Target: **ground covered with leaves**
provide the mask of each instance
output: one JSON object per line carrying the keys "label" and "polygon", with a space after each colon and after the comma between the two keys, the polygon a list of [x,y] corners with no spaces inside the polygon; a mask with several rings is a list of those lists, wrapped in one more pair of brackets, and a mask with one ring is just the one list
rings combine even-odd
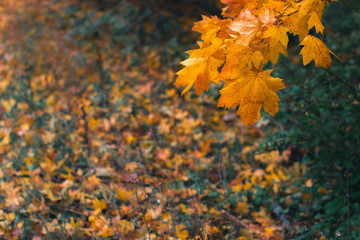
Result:
{"label": "ground covered with leaves", "polygon": [[[194,38],[188,31],[192,16],[174,17],[173,12],[179,6],[170,4],[160,11],[154,2],[134,4],[109,1],[104,6],[96,1],[64,1],[60,3],[18,0],[1,3],[1,29],[2,33],[0,71],[1,75],[0,90],[1,97],[0,110],[0,237],[7,239],[269,239],[291,239],[300,233],[309,231],[308,227],[314,223],[305,207],[315,199],[325,199],[331,189],[314,185],[307,173],[307,162],[296,161],[295,147],[290,145],[280,151],[261,151],[262,141],[269,132],[277,132],[270,119],[264,118],[250,128],[243,125],[234,111],[217,109],[215,98],[219,96],[217,86],[210,89],[208,94],[196,98],[195,93],[180,97],[181,89],[172,86],[182,51]],[[316,231],[312,237],[327,239],[322,231]],[[330,233],[334,239],[340,239],[345,232]],[[165,34],[170,29],[177,34],[174,39]],[[184,4],[184,10],[199,5]],[[181,39],[182,34],[188,34],[189,39]]]}
{"label": "ground covered with leaves", "polygon": [[119,237],[129,239],[139,239],[146,236],[166,238],[183,238],[206,235],[219,240],[228,235],[282,239],[287,225],[282,228],[281,213],[274,215],[270,204],[264,204],[264,198],[275,199],[286,193],[287,204],[291,204],[291,199],[297,196],[297,188],[288,188],[288,184],[294,182],[305,183],[301,177],[304,167],[299,164],[289,167],[285,166],[288,160],[287,151],[281,157],[278,152],[260,154],[255,152],[264,133],[259,127],[248,129],[238,122],[234,114],[218,111],[209,98],[180,100],[177,91],[171,87],[172,79],[171,74],[141,75],[135,71],[124,71],[123,77],[114,82],[109,93],[111,97],[106,107],[99,106],[97,94],[93,83],[87,82],[82,93],[71,96],[58,88],[50,93],[46,85],[59,84],[43,74],[33,80],[32,90],[37,96],[33,98],[34,110],[17,93],[23,93],[18,87],[13,86],[12,97],[2,103],[2,133],[1,149],[2,153],[1,190],[2,203],[1,218],[1,233],[6,236],[49,236],[63,239],[69,236]]}

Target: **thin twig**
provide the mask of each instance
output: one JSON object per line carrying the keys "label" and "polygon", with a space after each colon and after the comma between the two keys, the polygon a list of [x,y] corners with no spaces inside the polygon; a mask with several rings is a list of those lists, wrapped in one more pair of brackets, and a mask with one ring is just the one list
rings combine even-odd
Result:
{"label": "thin twig", "polygon": [[[283,17],[287,17],[292,15],[300,11],[298,10],[295,11],[290,13],[286,15],[281,16],[281,18]],[[278,19],[277,19],[274,24],[274,25],[278,25],[276,24],[280,23],[281,19]]]}

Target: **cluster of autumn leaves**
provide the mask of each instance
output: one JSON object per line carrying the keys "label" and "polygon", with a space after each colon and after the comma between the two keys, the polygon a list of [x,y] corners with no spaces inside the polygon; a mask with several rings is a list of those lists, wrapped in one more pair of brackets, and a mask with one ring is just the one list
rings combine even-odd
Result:
{"label": "cluster of autumn leaves", "polygon": [[319,38],[309,34],[310,30],[314,28],[317,33],[323,34],[324,29],[321,20],[325,5],[330,1],[316,0],[301,0],[297,1],[289,0],[285,1],[275,0],[262,1],[258,0],[221,0],[228,6],[223,9],[222,14],[223,18],[203,16],[203,20],[195,23],[193,30],[201,33],[201,39],[198,43],[199,49],[187,51],[189,58],[182,62],[184,68],[177,73],[178,77],[174,85],[186,86],[182,93],[187,92],[193,85],[197,95],[208,89],[211,82],[218,83],[225,82],[220,92],[221,96],[218,102],[218,106],[228,108],[239,105],[238,112],[244,124],[251,125],[260,120],[262,107],[267,112],[273,115],[278,112],[278,104],[280,100],[276,92],[285,87],[281,79],[270,76],[273,70],[263,70],[264,66],[269,60],[274,66],[278,61],[280,53],[287,56],[287,49],[289,40],[288,33],[298,36],[303,47],[300,53],[303,58],[303,64],[307,66],[313,59],[318,67],[328,68],[332,61],[330,56],[331,52]]}

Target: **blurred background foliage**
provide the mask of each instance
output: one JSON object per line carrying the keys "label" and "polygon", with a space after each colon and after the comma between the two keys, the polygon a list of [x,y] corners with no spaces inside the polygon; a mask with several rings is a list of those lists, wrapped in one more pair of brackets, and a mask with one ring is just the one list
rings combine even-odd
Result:
{"label": "blurred background foliage", "polygon": [[191,31],[192,24],[204,15],[219,15],[223,6],[216,0],[201,1],[191,0],[122,0],[63,0],[14,0],[0,2],[0,140],[0,157],[2,168],[0,172],[0,236],[9,239],[106,239],[110,238],[135,239],[295,239],[347,239],[360,239],[359,110],[360,20],[359,1],[345,0],[332,3],[324,14],[325,40],[327,46],[344,61],[335,60],[329,70],[318,69],[312,65],[299,67],[297,39],[291,39],[290,60],[283,58],[274,72],[286,80],[287,88],[281,91],[280,111],[274,118],[266,116],[250,129],[242,125],[234,111],[217,109],[215,99],[219,97],[216,85],[199,98],[193,93],[180,97],[181,90],[172,85],[180,61],[186,57],[184,50],[194,48],[199,35]]}
{"label": "blurred background foliage", "polygon": [[[356,1],[340,1],[329,6],[324,15],[323,20],[327,30],[324,38],[327,44],[340,58],[342,62],[335,60],[329,70],[315,68],[314,65],[301,68],[297,65],[298,59],[294,59],[289,63],[287,59],[283,59],[277,70],[278,76],[286,76],[287,87],[282,93],[282,100],[279,113],[275,120],[278,130],[275,134],[266,136],[269,138],[264,142],[264,149],[291,149],[290,161],[299,161],[306,162],[309,168],[305,175],[311,178],[314,184],[308,191],[309,197],[303,207],[291,210],[292,214],[298,215],[298,220],[314,222],[313,229],[318,230],[341,232],[346,231],[348,217],[347,213],[350,211],[349,221],[351,226],[360,226],[359,205],[360,190],[359,185],[360,177],[359,173],[360,161],[360,133],[359,124],[360,102],[359,85],[360,73],[358,69],[360,65],[360,3]],[[318,191],[321,186],[331,191],[320,197]],[[359,228],[351,234],[354,239],[360,238]],[[299,216],[300,212],[309,212],[308,217]],[[309,239],[310,233],[304,235],[301,239]]]}

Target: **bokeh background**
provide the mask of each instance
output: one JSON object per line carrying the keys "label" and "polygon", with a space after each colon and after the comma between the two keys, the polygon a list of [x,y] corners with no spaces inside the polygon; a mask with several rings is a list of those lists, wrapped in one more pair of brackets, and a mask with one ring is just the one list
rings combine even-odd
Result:
{"label": "bokeh background", "polygon": [[1,0],[0,8],[0,238],[5,239],[320,239],[360,239],[360,233],[359,115],[360,43],[360,2],[355,0],[342,0],[332,3],[325,10],[323,21],[326,31],[323,38],[327,45],[342,61],[335,60],[329,70],[318,69],[312,64],[302,67],[297,38],[290,38],[289,58],[282,57],[280,63],[275,67],[274,74],[286,80],[286,89],[280,91],[281,100],[279,113],[273,117],[266,115],[252,127],[244,127],[235,109],[225,110],[216,107],[219,86],[214,85],[205,93],[197,97],[194,90],[180,97],[181,89],[173,85],[181,61],[187,57],[184,51],[195,48],[200,35],[190,30],[194,22],[201,19],[201,15],[220,15],[223,4],[216,0],[203,1],[187,0],[122,0]]}

